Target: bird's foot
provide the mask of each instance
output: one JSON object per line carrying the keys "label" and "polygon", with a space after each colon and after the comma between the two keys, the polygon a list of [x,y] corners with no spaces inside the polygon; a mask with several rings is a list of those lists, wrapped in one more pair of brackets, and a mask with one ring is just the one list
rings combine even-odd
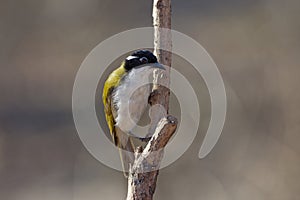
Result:
{"label": "bird's foot", "polygon": [[146,143],[148,143],[150,141],[151,137],[147,137],[145,138],[139,138],[140,141]]}

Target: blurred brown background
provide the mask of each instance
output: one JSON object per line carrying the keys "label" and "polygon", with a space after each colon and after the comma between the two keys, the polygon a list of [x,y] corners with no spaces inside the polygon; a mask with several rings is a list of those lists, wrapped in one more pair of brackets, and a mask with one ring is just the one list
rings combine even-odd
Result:
{"label": "blurred brown background", "polygon": [[[202,119],[199,133],[193,144],[183,156],[173,164],[161,171],[155,196],[157,200],[168,199],[259,200],[300,200],[300,112],[298,106],[300,99],[299,89],[300,13],[300,2],[296,0],[189,0],[183,1],[173,0],[173,28],[192,37],[205,47],[217,64],[225,82],[228,98],[228,109],[226,122],[221,138],[210,155],[203,160],[199,160],[197,155],[209,120],[209,99],[202,81],[199,82],[199,97],[203,96]],[[78,137],[73,123],[71,107],[71,99],[73,83],[76,73],[85,56],[100,42],[112,35],[131,28],[151,26],[151,1],[128,0],[124,1],[108,0],[0,0],[0,184],[0,200],[75,200],[124,199],[126,192],[126,182],[121,172],[110,169],[93,158],[83,146]],[[174,66],[181,66],[183,61],[174,59]]]}

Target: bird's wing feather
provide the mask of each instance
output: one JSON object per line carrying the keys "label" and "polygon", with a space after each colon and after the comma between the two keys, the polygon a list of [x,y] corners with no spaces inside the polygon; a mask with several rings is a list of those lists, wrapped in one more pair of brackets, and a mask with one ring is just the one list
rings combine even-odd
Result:
{"label": "bird's wing feather", "polygon": [[131,138],[125,133],[120,130],[116,125],[115,119],[117,114],[117,110],[116,105],[115,106],[113,100],[115,88],[117,87],[122,76],[122,68],[119,68],[116,70],[109,76],[104,85],[102,100],[103,100],[105,115],[106,119],[113,141],[118,148],[119,146],[119,151],[124,174],[126,176],[129,169],[130,163],[134,162],[133,161],[133,154],[130,152],[134,152],[134,147],[132,143]]}
{"label": "bird's wing feather", "polygon": [[104,89],[103,94],[103,101],[105,114],[106,120],[107,123],[110,131],[110,133],[114,141],[115,142],[116,142],[115,137],[116,137],[115,130],[115,122],[113,114],[112,105],[112,95],[114,88],[115,87],[110,87],[108,90]]}
{"label": "bird's wing feather", "polygon": [[113,97],[113,93],[115,89],[118,85],[121,79],[125,72],[125,70],[123,66],[121,66],[125,64],[123,62],[122,65],[111,73],[109,77],[107,79],[104,85],[102,97],[103,102],[104,106],[105,115],[106,119],[110,132],[111,135],[115,143],[116,143],[115,136],[116,138],[115,127],[115,121],[114,110],[115,112],[114,107],[112,99]]}

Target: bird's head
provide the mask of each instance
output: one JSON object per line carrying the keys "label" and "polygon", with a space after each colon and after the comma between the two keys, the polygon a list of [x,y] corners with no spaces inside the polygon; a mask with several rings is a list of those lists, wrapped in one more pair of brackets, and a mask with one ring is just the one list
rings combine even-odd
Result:
{"label": "bird's head", "polygon": [[138,50],[126,58],[124,62],[124,69],[125,67],[126,71],[130,71],[131,69],[143,67],[151,67],[155,68],[166,69],[159,63],[158,62],[156,56],[151,52],[147,50]]}

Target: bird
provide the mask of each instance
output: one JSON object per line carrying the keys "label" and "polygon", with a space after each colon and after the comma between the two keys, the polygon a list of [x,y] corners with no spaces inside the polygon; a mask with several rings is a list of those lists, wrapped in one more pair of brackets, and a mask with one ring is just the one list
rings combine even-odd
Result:
{"label": "bird", "polygon": [[102,99],[104,107],[104,111],[106,120],[114,145],[119,148],[121,162],[125,178],[127,177],[130,166],[134,160],[134,155],[133,153],[135,149],[132,139],[137,138],[143,140],[132,132],[136,125],[147,108],[148,103],[148,99],[151,93],[151,89],[149,84],[143,85],[146,80],[150,79],[154,69],[159,69],[164,70],[163,65],[159,63],[156,56],[150,50],[137,50],[130,55],[122,62],[120,66],[110,73],[104,84],[102,95]]}

